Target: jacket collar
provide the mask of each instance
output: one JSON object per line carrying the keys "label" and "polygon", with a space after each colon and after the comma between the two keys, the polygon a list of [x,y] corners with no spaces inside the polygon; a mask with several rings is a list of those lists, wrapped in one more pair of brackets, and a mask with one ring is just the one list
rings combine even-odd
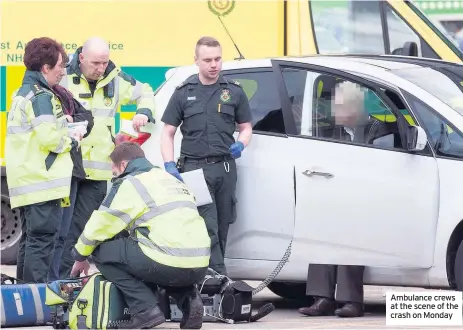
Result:
{"label": "jacket collar", "polygon": [[[80,69],[80,64],[79,55],[82,51],[82,47],[79,47],[73,56],[68,68],[68,74],[70,74],[75,73],[79,78],[82,74],[82,73]],[[102,80],[108,76],[112,71],[116,69],[116,65],[110,60],[109,59],[109,63],[105,71],[104,75],[99,79]]]}
{"label": "jacket collar", "polygon": [[[200,80],[199,79],[199,74],[192,74],[187,80],[189,84],[201,84]],[[222,74],[219,74],[219,77],[217,83],[222,84],[228,84],[228,83],[224,77],[223,78]]]}
{"label": "jacket collar", "polygon": [[145,172],[149,172],[152,169],[156,167],[157,166],[152,165],[146,158],[138,158],[129,162],[125,170],[122,174],[112,180],[114,180],[121,179],[129,175],[134,175]]}
{"label": "jacket collar", "polygon": [[38,71],[26,70],[22,83],[24,85],[39,85],[39,87],[47,89],[51,91],[52,90],[51,88],[45,79],[41,72]]}

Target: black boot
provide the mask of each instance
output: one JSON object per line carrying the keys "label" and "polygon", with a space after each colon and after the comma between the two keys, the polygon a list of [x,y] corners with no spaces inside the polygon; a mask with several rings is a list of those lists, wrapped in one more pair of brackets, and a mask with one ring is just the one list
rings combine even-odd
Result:
{"label": "black boot", "polygon": [[181,311],[183,315],[180,324],[180,329],[201,329],[203,320],[204,309],[202,300],[198,290],[195,286],[185,297],[182,303]]}
{"label": "black boot", "polygon": [[166,322],[165,316],[161,311],[157,305],[154,308],[139,312],[139,313],[132,315],[130,321],[122,326],[125,329],[149,329],[159,325]]}

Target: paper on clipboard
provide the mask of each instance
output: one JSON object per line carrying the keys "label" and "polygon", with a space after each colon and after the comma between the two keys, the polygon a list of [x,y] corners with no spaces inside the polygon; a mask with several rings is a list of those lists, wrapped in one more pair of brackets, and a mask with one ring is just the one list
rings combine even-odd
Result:
{"label": "paper on clipboard", "polygon": [[80,133],[82,136],[86,134],[87,132],[88,121],[82,121],[84,122],[67,123],[68,131],[68,136],[73,138],[76,133]]}
{"label": "paper on clipboard", "polygon": [[125,134],[135,138],[138,138],[138,132],[133,128],[132,121],[128,120],[121,120],[120,125],[120,131]]}
{"label": "paper on clipboard", "polygon": [[195,197],[197,206],[206,205],[212,203],[212,199],[204,177],[203,169],[199,169],[187,172],[181,174],[185,184],[186,184]]}
{"label": "paper on clipboard", "polygon": [[[124,120],[124,119],[120,121],[120,132],[134,138],[138,138],[139,134],[133,127],[132,121],[130,120]],[[140,132],[146,132],[150,133],[150,127],[153,124],[149,123],[148,124],[140,128]]]}

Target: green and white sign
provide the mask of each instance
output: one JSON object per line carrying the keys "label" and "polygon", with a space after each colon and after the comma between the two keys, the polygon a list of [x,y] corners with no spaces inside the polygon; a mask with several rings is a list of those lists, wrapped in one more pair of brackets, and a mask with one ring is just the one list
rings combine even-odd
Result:
{"label": "green and white sign", "polygon": [[426,0],[414,0],[413,3],[427,14],[432,15],[437,14],[435,15],[448,14],[456,14],[463,13],[463,0],[444,1]]}

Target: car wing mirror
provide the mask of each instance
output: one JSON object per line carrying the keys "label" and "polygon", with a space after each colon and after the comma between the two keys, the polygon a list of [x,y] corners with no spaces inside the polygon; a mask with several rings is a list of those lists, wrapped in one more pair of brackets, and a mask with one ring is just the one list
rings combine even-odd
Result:
{"label": "car wing mirror", "polygon": [[410,151],[421,151],[425,149],[427,142],[427,137],[426,133],[422,127],[416,126],[408,126],[407,133],[407,150]]}

